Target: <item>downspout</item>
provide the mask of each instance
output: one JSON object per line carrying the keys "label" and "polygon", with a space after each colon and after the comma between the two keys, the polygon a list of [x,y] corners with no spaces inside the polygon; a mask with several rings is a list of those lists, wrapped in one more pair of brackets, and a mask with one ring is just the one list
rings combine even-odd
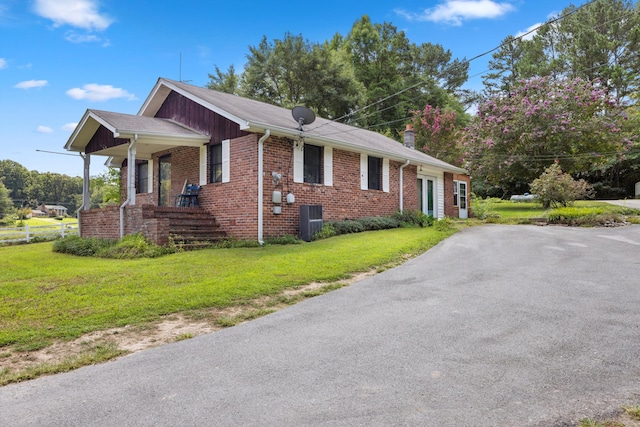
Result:
{"label": "downspout", "polygon": [[120,238],[122,239],[124,236],[124,208],[132,202],[135,204],[135,183],[133,182],[135,179],[135,153],[136,149],[135,145],[138,139],[138,135],[134,133],[134,139],[130,143],[128,148],[127,171],[127,198],[124,202],[120,207]]}
{"label": "downspout", "polygon": [[259,139],[258,144],[258,225],[258,242],[260,245],[264,245],[263,236],[263,183],[264,179],[263,175],[264,171],[263,161],[264,147],[264,143],[270,135],[270,129],[266,129],[265,134]]}
{"label": "downspout", "polygon": [[410,164],[410,160],[407,160],[405,164],[402,165],[399,169],[399,209],[401,213],[403,210],[403,169]]}
{"label": "downspout", "polygon": [[83,170],[83,194],[82,203],[76,212],[76,217],[78,220],[78,235],[82,236],[80,212],[86,210],[90,208],[90,155],[85,153],[78,153],[83,160],[84,165]]}

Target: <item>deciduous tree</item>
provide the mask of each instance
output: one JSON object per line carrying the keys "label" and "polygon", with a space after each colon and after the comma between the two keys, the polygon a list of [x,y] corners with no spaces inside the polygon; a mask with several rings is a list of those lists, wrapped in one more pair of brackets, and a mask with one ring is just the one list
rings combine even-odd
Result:
{"label": "deciduous tree", "polygon": [[416,148],[436,158],[458,166],[462,164],[462,151],[458,142],[460,127],[458,116],[454,110],[450,109],[442,109],[428,105],[422,110],[414,111],[413,124],[415,135]]}
{"label": "deciduous tree", "polygon": [[9,192],[5,185],[0,180],[0,219],[7,215],[12,208],[13,208],[13,204],[11,199],[9,196]]}
{"label": "deciduous tree", "polygon": [[556,80],[549,78],[534,78],[520,84],[509,96],[497,96],[487,100],[479,105],[478,114],[467,128],[464,137],[465,161],[474,178],[485,185],[501,187],[504,195],[526,192],[531,181],[540,175],[548,163],[557,159],[563,170],[570,174],[586,173],[606,167],[621,157],[625,150],[632,146],[635,137],[624,108],[597,81],[592,83],[581,79]]}
{"label": "deciduous tree", "polygon": [[571,204],[576,200],[593,197],[593,190],[592,186],[582,179],[578,180],[573,179],[570,175],[563,172],[557,160],[552,165],[545,169],[541,176],[533,181],[530,185],[532,193],[535,194],[545,209],[552,207],[565,207]]}

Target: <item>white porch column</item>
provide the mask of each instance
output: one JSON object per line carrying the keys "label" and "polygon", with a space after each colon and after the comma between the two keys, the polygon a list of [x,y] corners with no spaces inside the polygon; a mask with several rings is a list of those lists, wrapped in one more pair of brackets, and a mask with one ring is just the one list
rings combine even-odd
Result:
{"label": "white porch column", "polygon": [[130,143],[128,149],[127,177],[127,198],[130,205],[135,205],[136,190],[135,185],[135,175],[136,169],[135,165],[136,159],[136,149],[137,133],[134,138]]}
{"label": "white porch column", "polygon": [[90,210],[90,154],[85,153],[84,155],[81,154],[84,163],[83,184],[83,194],[81,210]]}

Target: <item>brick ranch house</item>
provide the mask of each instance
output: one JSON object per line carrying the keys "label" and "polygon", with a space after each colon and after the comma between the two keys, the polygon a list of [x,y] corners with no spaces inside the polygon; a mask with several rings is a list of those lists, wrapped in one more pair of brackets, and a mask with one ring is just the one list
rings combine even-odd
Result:
{"label": "brick ranch house", "polygon": [[[469,177],[464,170],[413,149],[413,130],[405,131],[405,145],[374,132],[320,118],[309,124],[298,124],[288,109],[167,79],[160,78],[136,116],[88,109],[65,145],[66,150],[80,153],[84,160],[84,192],[79,217],[82,235],[115,238],[139,232],[160,244],[168,242],[175,216],[194,213],[200,221],[212,223],[224,235],[262,242],[264,238],[300,233],[300,206],[321,204],[324,221],[390,215],[399,210],[420,210],[436,218],[468,216]],[[89,167],[92,156],[106,156],[108,166],[121,168],[122,205],[89,210]],[[184,189],[185,183],[201,185],[198,197],[199,207],[175,207],[176,198]]]}

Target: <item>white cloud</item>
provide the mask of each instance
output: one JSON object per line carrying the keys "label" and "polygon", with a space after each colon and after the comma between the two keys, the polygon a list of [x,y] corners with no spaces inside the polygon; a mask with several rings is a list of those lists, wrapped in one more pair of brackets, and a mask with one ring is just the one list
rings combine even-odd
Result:
{"label": "white cloud", "polygon": [[4,69],[8,67],[8,63],[6,59],[4,58],[0,58],[0,69]]}
{"label": "white cloud", "polygon": [[69,41],[69,42],[77,44],[84,43],[101,43],[102,47],[107,47],[111,45],[110,40],[99,37],[94,34],[80,34],[74,31],[69,31],[65,33],[65,40]]}
{"label": "white cloud", "polygon": [[534,30],[541,26],[544,23],[537,23],[530,26],[526,29],[523,31],[518,32],[514,37],[517,38],[522,36],[522,40],[532,40],[535,35],[537,34],[537,30],[533,31]]}
{"label": "white cloud", "polygon": [[65,40],[74,43],[83,43],[100,42],[101,38],[93,34],[79,34],[73,31],[68,31],[65,35]]}
{"label": "white cloud", "polygon": [[19,83],[14,86],[16,88],[23,89],[40,88],[45,86],[49,84],[47,80],[27,80],[29,81],[24,81]]}
{"label": "white cloud", "polygon": [[77,127],[78,123],[66,123],[62,128],[62,130],[66,131],[71,132]]}
{"label": "white cloud", "polygon": [[514,10],[514,6],[508,3],[502,3],[492,0],[445,0],[445,2],[434,7],[426,9],[421,13],[408,12],[404,10],[395,10],[396,13],[409,20],[423,21],[442,22],[457,26],[461,25],[463,20],[480,19],[491,19],[500,17]]}
{"label": "white cloud", "polygon": [[45,133],[45,134],[54,132],[53,131],[53,129],[49,127],[40,125],[36,128],[36,132],[41,133]]}
{"label": "white cloud", "polygon": [[102,85],[93,83],[84,85],[82,88],[73,88],[67,91],[66,94],[71,97],[78,100],[103,101],[118,98],[124,98],[128,100],[135,100],[137,99],[134,94],[130,94],[125,90],[121,88],[115,88],[110,85]]}
{"label": "white cloud", "polygon": [[37,14],[53,21],[55,26],[69,25],[91,31],[102,31],[108,28],[114,20],[98,11],[98,1],[94,0],[35,0],[34,10]]}

